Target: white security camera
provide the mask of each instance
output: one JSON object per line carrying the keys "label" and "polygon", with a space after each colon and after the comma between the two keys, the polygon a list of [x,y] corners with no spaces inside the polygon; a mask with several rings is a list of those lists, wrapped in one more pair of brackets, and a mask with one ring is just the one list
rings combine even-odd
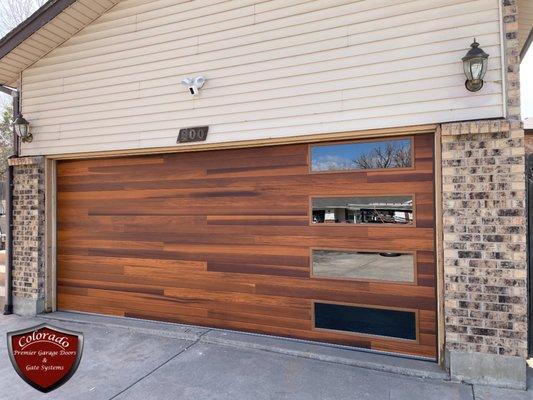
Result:
{"label": "white security camera", "polygon": [[195,96],[198,95],[199,91],[204,85],[206,81],[206,78],[202,76],[197,76],[199,77],[191,78],[186,78],[181,81],[182,85],[187,86],[191,94],[191,95]]}

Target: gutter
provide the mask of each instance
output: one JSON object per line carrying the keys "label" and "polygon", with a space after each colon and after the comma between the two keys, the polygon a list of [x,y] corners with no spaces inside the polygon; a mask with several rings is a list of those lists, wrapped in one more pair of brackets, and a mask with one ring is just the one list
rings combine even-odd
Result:
{"label": "gutter", "polygon": [[0,85],[0,92],[1,92],[5,94],[9,95],[13,97],[15,92],[17,92],[17,90],[4,85]]}
{"label": "gutter", "polygon": [[[7,175],[6,206],[7,221],[6,244],[6,301],[3,312],[4,315],[9,315],[13,313],[13,286],[12,282],[13,260],[13,239],[12,235],[13,223],[13,166],[8,165]],[[13,115],[15,116],[19,114],[20,106],[18,90],[1,85],[0,86],[0,91],[13,97]],[[13,130],[13,154],[8,158],[10,159],[18,157],[19,151],[19,141],[17,136]]]}

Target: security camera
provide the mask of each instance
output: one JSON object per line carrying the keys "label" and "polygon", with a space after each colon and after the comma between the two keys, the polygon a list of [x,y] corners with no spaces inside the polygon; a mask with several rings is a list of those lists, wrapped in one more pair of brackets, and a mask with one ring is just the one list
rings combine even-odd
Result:
{"label": "security camera", "polygon": [[206,81],[206,78],[202,76],[197,76],[199,77],[191,78],[186,78],[181,81],[181,84],[188,87],[189,92],[190,91],[191,95],[196,96],[199,94],[199,90],[203,87]]}

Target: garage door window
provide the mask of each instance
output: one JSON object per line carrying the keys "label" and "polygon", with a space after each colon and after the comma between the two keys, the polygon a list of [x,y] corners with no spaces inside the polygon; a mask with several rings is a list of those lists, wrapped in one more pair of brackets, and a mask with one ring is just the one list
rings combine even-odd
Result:
{"label": "garage door window", "polygon": [[322,278],[364,280],[371,280],[407,283],[414,283],[415,279],[415,271],[414,254],[391,252],[367,252],[339,250],[312,249],[312,273],[313,277]]}
{"label": "garage door window", "polygon": [[392,337],[401,339],[416,340],[416,313],[413,311],[407,311],[390,309],[374,308],[336,304],[315,302],[314,305],[315,328],[381,336]]}
{"label": "garage door window", "polygon": [[357,197],[316,197],[312,198],[312,220],[313,224],[387,224],[408,225],[413,224],[413,196],[407,196]]}
{"label": "garage door window", "polygon": [[412,167],[412,138],[400,139],[373,141],[320,145],[311,146],[311,172],[326,172],[379,169],[407,168]]}

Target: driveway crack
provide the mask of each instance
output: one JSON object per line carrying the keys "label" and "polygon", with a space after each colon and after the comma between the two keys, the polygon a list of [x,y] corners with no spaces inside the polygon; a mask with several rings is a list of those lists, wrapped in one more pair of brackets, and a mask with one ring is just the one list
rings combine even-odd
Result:
{"label": "driveway crack", "polygon": [[126,392],[137,384],[151,375],[175,359],[198,343],[203,335],[208,332],[203,332],[205,333],[200,334],[196,340],[187,346],[155,368],[150,371],[122,390],[118,393],[109,398],[108,400],[112,400],[115,399],[122,394]]}

